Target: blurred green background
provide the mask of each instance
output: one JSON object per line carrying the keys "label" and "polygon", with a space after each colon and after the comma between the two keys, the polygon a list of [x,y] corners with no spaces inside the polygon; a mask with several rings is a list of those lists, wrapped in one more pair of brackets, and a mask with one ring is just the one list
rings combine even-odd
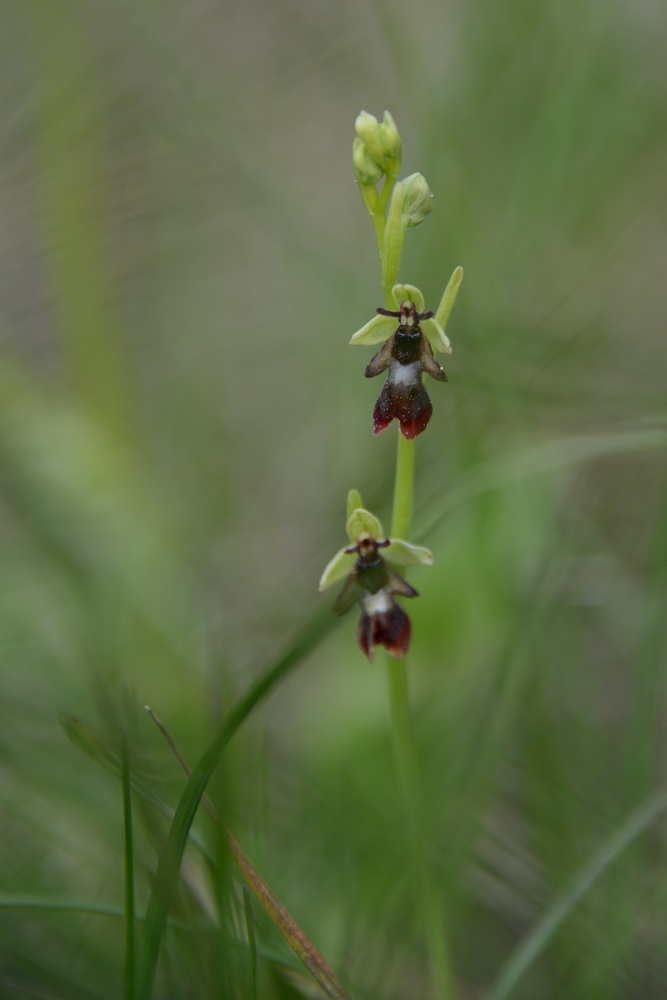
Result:
{"label": "blurred green background", "polygon": [[[667,997],[667,889],[663,785],[667,598],[667,281],[667,8],[652,2],[436,0],[353,2],[31,0],[1,5],[0,229],[0,632],[2,645],[0,995],[111,1000],[123,992],[123,818],[120,782],[67,742],[59,714],[82,718],[110,746],[124,730],[133,772],[173,809],[185,785],[177,765],[142,708],[151,703],[194,764],[233,704],[333,601],[315,589],[324,564],[344,541],[344,499],[351,486],[388,522],[396,433],[372,437],[371,411],[379,386],[362,378],[371,351],[347,343],[382,300],[374,235],[352,178],[350,151],[357,111],[392,112],[404,137],[403,173],[424,172],[434,194],[434,213],[407,237],[401,280],[419,285],[434,308],[455,264],[466,274],[449,329],[448,385],[430,384],[435,416],[418,445],[414,538],[434,550],[435,566],[416,569],[410,680],[434,882],[445,909],[459,1000],[501,995],[503,970],[527,935],[541,946],[510,988],[516,999]],[[326,632],[234,736],[210,789],[226,822],[358,1000],[427,1000],[432,997],[424,928],[408,861],[409,838],[394,766],[383,659],[369,666],[356,646],[354,613]],[[155,987],[156,998],[250,997],[239,881],[221,860],[218,839],[204,815],[194,825],[217,865],[189,848]],[[260,999],[320,996],[257,906]],[[135,799],[136,910],[142,916],[169,821]],[[626,820],[643,807],[648,818],[623,840]]]}

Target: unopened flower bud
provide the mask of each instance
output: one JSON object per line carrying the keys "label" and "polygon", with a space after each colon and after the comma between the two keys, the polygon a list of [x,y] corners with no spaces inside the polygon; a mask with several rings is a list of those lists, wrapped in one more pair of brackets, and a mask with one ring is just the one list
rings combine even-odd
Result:
{"label": "unopened flower bud", "polygon": [[369,185],[374,185],[381,179],[384,174],[382,167],[371,157],[367,146],[361,138],[357,137],[354,140],[352,154],[354,171],[358,181],[362,184]]}
{"label": "unopened flower bud", "polygon": [[402,181],[405,191],[402,216],[404,226],[409,227],[418,225],[432,211],[432,196],[429,186],[421,173],[414,173]]}
{"label": "unopened flower bud", "polygon": [[384,153],[381,140],[379,123],[373,115],[365,111],[361,111],[355,122],[355,131],[360,140],[364,143],[371,157],[378,165],[382,165],[384,158]]}
{"label": "unopened flower bud", "polygon": [[382,148],[385,158],[393,160],[400,164],[401,152],[401,138],[395,122],[391,114],[385,110],[383,120],[379,127],[379,131]]}

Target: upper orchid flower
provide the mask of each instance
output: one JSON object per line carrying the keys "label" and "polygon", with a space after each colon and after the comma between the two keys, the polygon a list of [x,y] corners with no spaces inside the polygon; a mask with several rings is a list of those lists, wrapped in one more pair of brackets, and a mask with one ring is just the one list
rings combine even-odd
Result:
{"label": "upper orchid flower", "polygon": [[[372,660],[374,646],[381,645],[394,657],[401,658],[407,650],[410,641],[411,629],[409,618],[393,596],[418,597],[417,591],[403,579],[387,560],[400,565],[431,564],[434,560],[429,550],[402,540],[385,538],[381,523],[372,513],[363,508],[360,495],[354,489],[348,496],[348,515],[346,528],[351,544],[341,549],[327,565],[318,586],[322,591],[345,576],[346,581],[334,605],[333,612],[343,615],[356,603],[362,607],[357,636],[362,651]],[[387,558],[379,553],[382,548]]]}
{"label": "upper orchid flower", "polygon": [[447,381],[447,376],[434,357],[434,350],[451,354],[451,345],[438,319],[447,320],[462,276],[461,269],[457,269],[450,280],[437,313],[424,310],[424,298],[420,290],[412,285],[398,284],[393,287],[392,295],[398,307],[397,312],[378,307],[378,315],[353,335],[350,344],[375,344],[385,341],[383,346],[366,367],[365,377],[374,377],[387,369],[387,378],[374,409],[374,432],[378,434],[397,418],[404,438],[413,439],[425,429],[432,414],[432,405],[422,381],[424,372],[439,381]]}

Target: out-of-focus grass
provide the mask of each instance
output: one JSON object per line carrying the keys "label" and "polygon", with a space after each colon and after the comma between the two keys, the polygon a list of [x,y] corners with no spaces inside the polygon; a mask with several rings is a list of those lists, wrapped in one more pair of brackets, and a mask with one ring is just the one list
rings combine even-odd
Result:
{"label": "out-of-focus grass", "polygon": [[[391,109],[404,136],[404,172],[423,171],[435,195],[434,215],[408,235],[403,280],[417,283],[433,304],[456,263],[467,273],[450,326],[449,385],[433,387],[434,418],[419,443],[415,533],[435,551],[436,566],[414,571],[412,689],[432,862],[449,923],[460,997],[484,997],[531,933],[540,944],[511,996],[643,999],[665,993],[664,823],[657,816],[597,878],[596,860],[663,784],[667,587],[665,262],[667,258],[665,12],[660,7],[585,3],[437,3],[356,5],[116,4],[40,1],[3,9],[0,46],[3,86],[0,255],[0,525],[0,630],[2,649],[0,968],[3,994],[116,999],[124,980],[122,785],[64,740],[58,714],[79,715],[115,745],[123,728],[134,779],[175,808],[185,783],[141,709],[150,701],[193,764],[201,757],[233,705],[292,645],[324,601],[314,590],[321,568],[342,542],[345,493],[353,485],[387,519],[395,436],[372,437],[370,414],[377,387],[362,377],[366,353],[346,342],[382,300],[373,237],[352,180],[348,153],[357,111]],[[383,676],[357,652],[350,617],[313,648],[233,736],[209,790],[225,821],[357,998],[410,1000],[428,995],[425,939],[406,860],[408,838],[392,761]],[[155,996],[241,997],[251,988],[243,900],[216,833],[197,817],[195,833],[209,850],[187,849],[158,972]],[[257,997],[314,996],[274,929],[256,912]],[[137,943],[169,819],[135,798],[133,831]],[[581,884],[587,889],[559,922],[548,920]]]}

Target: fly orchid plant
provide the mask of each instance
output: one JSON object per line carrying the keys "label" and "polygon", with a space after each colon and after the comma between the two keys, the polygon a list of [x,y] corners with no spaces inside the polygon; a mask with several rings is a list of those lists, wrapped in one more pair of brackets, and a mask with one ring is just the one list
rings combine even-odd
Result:
{"label": "fly orchid plant", "polygon": [[332,610],[342,615],[358,603],[361,613],[356,637],[362,650],[371,661],[375,646],[383,646],[388,655],[387,669],[396,757],[407,812],[410,816],[411,854],[415,865],[433,975],[434,995],[440,1000],[454,1000],[455,990],[447,943],[446,926],[427,857],[423,803],[419,788],[419,771],[410,715],[405,657],[411,638],[411,624],[398,599],[417,597],[417,592],[394,567],[432,563],[431,552],[408,542],[412,509],[416,438],[426,430],[434,408],[422,380],[426,373],[437,382],[447,382],[447,376],[434,355],[452,353],[445,330],[463,275],[462,267],[455,268],[435,311],[427,310],[422,292],[412,284],[398,283],[406,230],[421,223],[432,209],[432,196],[425,178],[417,172],[399,181],[402,143],[394,118],[386,111],[381,122],[363,110],[356,119],[352,154],[355,177],[375,230],[379,250],[384,301],[376,315],[350,338],[353,345],[382,345],[365,367],[367,379],[386,372],[386,379],[373,410],[374,433],[381,433],[396,419],[399,430],[392,522],[388,538],[376,516],[364,508],[359,493],[353,489],[348,497],[346,530],[350,544],[340,549],[326,567],[319,584],[322,591],[337,581],[346,579]]}
{"label": "fly orchid plant", "polygon": [[367,379],[386,373],[385,381],[373,411],[374,434],[379,434],[397,419],[399,428],[398,451],[391,538],[386,538],[379,520],[364,508],[357,490],[349,493],[346,526],[350,544],[340,550],[328,564],[319,583],[321,591],[346,576],[346,581],[332,609],[342,615],[356,603],[362,607],[357,639],[362,650],[372,661],[374,647],[381,644],[391,656],[401,659],[407,651],[411,632],[410,621],[395,596],[416,597],[418,592],[398,574],[393,565],[430,564],[433,560],[429,550],[407,543],[411,517],[414,471],[414,439],[426,430],[434,410],[423,380],[425,373],[438,382],[449,381],[435,354],[450,354],[452,349],[445,330],[463,275],[462,267],[455,268],[435,311],[425,309],[425,297],[417,286],[397,282],[406,230],[422,222],[432,209],[432,196],[426,180],[418,172],[398,181],[402,149],[401,137],[392,116],[386,110],[382,122],[363,110],[356,119],[353,149],[353,167],[359,189],[374,226],[379,249],[385,305],[377,308],[376,315],[352,336],[350,344],[366,346],[383,344],[365,367]]}

